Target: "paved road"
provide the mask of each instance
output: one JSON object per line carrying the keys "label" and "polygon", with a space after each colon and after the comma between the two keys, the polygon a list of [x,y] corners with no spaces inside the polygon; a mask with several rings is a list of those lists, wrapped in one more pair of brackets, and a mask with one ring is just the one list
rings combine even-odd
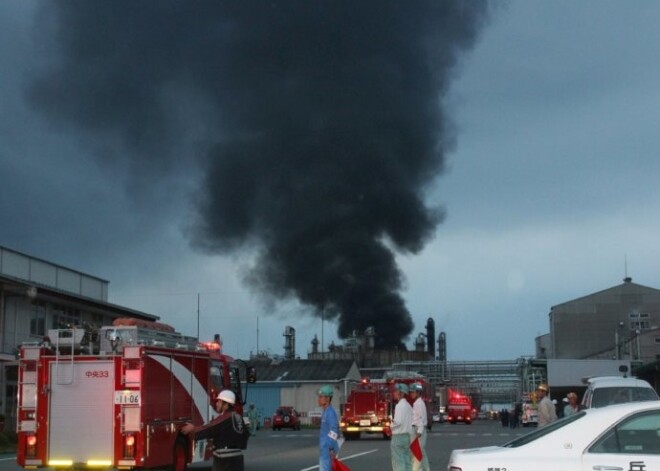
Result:
{"label": "paved road", "polygon": [[[312,471],[318,468],[318,432],[314,430],[304,430],[296,432],[263,430],[249,442],[249,447],[245,454],[246,471]],[[451,449],[502,444],[527,432],[527,429],[505,429],[496,421],[478,421],[471,425],[458,424],[454,425],[446,424],[435,425],[428,438],[427,451],[433,471],[445,471]],[[386,471],[391,469],[389,442],[378,437],[365,435],[362,439],[345,443],[339,455],[353,471]],[[19,471],[13,456],[0,456],[0,471]],[[208,467],[208,463],[191,466],[196,471],[201,471]]]}

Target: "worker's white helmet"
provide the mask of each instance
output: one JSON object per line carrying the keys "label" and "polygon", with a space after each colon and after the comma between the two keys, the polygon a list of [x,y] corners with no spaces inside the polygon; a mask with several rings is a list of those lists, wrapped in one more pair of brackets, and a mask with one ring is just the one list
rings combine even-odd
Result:
{"label": "worker's white helmet", "polygon": [[222,390],[218,395],[216,399],[221,400],[228,403],[232,405],[234,405],[236,400],[235,393],[230,390]]}

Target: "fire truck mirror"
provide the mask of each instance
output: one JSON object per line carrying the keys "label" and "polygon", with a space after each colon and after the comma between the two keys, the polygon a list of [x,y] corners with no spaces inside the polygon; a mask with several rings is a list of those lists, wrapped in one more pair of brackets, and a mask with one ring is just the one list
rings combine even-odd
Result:
{"label": "fire truck mirror", "polygon": [[246,378],[248,383],[253,384],[251,383],[256,383],[257,379],[256,368],[254,367],[247,367],[246,372]]}

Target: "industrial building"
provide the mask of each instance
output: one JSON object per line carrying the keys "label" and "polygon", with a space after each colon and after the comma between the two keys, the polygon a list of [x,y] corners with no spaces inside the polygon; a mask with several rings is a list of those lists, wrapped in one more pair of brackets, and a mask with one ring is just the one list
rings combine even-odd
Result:
{"label": "industrial building", "polygon": [[660,290],[631,282],[632,278],[625,276],[622,284],[551,307],[549,315],[550,332],[535,339],[536,357],[527,362],[529,374],[541,378],[552,386],[555,382],[555,392],[574,390],[579,392],[584,388],[580,377],[608,374],[632,374],[648,381],[658,390],[660,386],[658,371],[660,364]]}
{"label": "industrial building", "polygon": [[247,401],[256,405],[262,419],[269,418],[278,406],[292,406],[302,414],[301,421],[305,426],[313,422],[310,413],[318,409],[317,398],[317,392],[320,387],[327,384],[332,385],[335,391],[332,404],[338,409],[340,404],[344,402],[347,392],[352,385],[359,382],[361,375],[356,363],[352,360],[295,360],[256,358],[251,360],[251,364],[258,370],[258,383],[248,385],[247,394]]}
{"label": "industrial building", "polygon": [[561,359],[630,359],[633,363],[646,364],[654,362],[660,358],[660,290],[633,283],[631,277],[626,277],[620,285],[551,307],[549,315],[550,332],[536,339],[536,358]]}

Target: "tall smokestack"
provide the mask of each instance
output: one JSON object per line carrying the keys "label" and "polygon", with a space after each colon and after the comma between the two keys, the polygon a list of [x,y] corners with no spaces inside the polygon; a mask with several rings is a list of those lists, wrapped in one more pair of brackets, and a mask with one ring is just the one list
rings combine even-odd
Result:
{"label": "tall smokestack", "polygon": [[440,362],[446,362],[447,360],[447,348],[446,333],[442,331],[439,335],[438,340],[438,358]]}
{"label": "tall smokestack", "polygon": [[295,359],[295,329],[290,326],[286,326],[283,336],[285,337],[284,354],[284,359],[290,360]]}
{"label": "tall smokestack", "polygon": [[244,281],[270,301],[296,299],[317,316],[337,321],[339,337],[377,325],[376,348],[402,348],[414,325],[400,293],[405,283],[395,255],[418,253],[432,237],[444,211],[423,199],[443,169],[445,155],[455,140],[441,104],[462,52],[471,47],[487,14],[486,1],[415,0],[237,1],[200,0],[193,2],[162,0],[155,2],[70,0],[37,3],[36,40],[51,47],[48,65],[36,72],[29,87],[29,100],[58,126],[83,131],[82,140],[103,149],[97,157],[106,164],[134,170],[135,187],[145,188],[163,181],[164,172],[185,181],[202,174],[194,200],[196,219],[186,232],[195,248],[213,254],[239,254],[248,249],[257,257]]}
{"label": "tall smokestack", "polygon": [[316,335],[315,335],[311,342],[312,348],[312,354],[317,354],[318,352],[319,341]]}
{"label": "tall smokestack", "polygon": [[430,358],[435,360],[435,327],[434,320],[430,317],[427,319],[426,328],[427,350]]}

